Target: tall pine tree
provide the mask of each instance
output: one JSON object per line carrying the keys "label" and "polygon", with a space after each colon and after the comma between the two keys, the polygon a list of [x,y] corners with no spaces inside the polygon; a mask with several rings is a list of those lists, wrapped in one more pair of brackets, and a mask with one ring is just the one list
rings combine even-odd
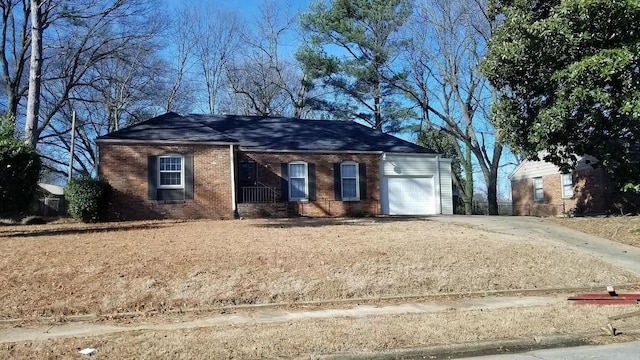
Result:
{"label": "tall pine tree", "polygon": [[402,48],[404,42],[399,32],[411,13],[412,2],[408,0],[333,0],[329,2],[319,0],[311,5],[310,11],[301,15],[301,27],[309,37],[307,44],[298,50],[297,58],[303,65],[307,86],[323,89],[327,94],[310,105],[316,109],[328,111],[337,117],[351,119],[361,119],[379,131],[394,132],[399,131],[405,119],[411,117],[411,112],[399,104],[395,91],[389,82],[394,80],[390,69]]}

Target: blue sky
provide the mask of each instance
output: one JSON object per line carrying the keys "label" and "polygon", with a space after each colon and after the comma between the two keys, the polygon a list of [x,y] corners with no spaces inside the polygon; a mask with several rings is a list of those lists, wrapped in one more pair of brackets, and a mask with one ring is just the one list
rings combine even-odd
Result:
{"label": "blue sky", "polygon": [[[181,6],[183,4],[205,4],[218,5],[229,8],[234,8],[247,17],[250,17],[258,13],[260,4],[264,2],[263,0],[163,0],[169,8]],[[272,0],[278,3],[288,4],[290,8],[304,10],[309,6],[310,0]]]}
{"label": "blue sky", "polygon": [[[254,19],[260,14],[260,8],[264,2],[272,2],[279,5],[283,4],[288,11],[293,14],[306,11],[308,7],[314,0],[163,0],[169,11],[180,7],[185,4],[199,4],[203,6],[218,6],[230,9],[236,9],[246,19],[248,27],[252,24]],[[508,150],[505,150],[501,162],[502,166],[499,171],[498,188],[498,192],[501,197],[508,196],[510,199],[510,184],[507,177],[514,169],[516,165],[508,165],[509,161],[513,161],[513,157]],[[283,44],[283,55],[286,56],[295,52],[298,47],[296,40],[292,39],[291,44]],[[478,169],[474,174],[479,191],[483,193],[484,181],[481,174]],[[400,134],[399,137],[411,141],[415,141],[415,136],[408,134]]]}

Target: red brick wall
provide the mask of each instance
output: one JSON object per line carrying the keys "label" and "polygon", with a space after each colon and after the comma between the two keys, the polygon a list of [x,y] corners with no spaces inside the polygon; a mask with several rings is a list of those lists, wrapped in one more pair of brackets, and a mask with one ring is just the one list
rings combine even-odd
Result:
{"label": "red brick wall", "polygon": [[600,168],[595,170],[577,171],[573,173],[574,191],[573,198],[562,198],[561,174],[555,174],[542,177],[544,196],[544,201],[534,201],[533,178],[511,180],[513,211],[514,215],[549,216],[560,215],[574,210],[579,214],[599,213],[607,211],[611,197],[611,188],[604,173]]}
{"label": "red brick wall", "polygon": [[[230,161],[229,146],[193,145],[131,145],[101,144],[99,174],[107,179],[114,189],[110,211],[112,219],[213,218],[232,218]],[[236,161],[255,161],[257,165],[257,180],[267,186],[274,187],[279,193],[281,186],[280,167],[282,162],[303,161],[316,164],[316,201],[306,202],[292,202],[287,206],[290,215],[327,216],[380,214],[379,173],[379,154],[332,154],[246,153],[236,150]],[[194,155],[194,199],[175,201],[148,200],[148,184],[147,157],[168,154]],[[344,161],[353,161],[366,164],[367,176],[367,199],[359,202],[335,201],[334,186],[333,164]],[[236,186],[236,195],[241,190]]]}
{"label": "red brick wall", "polygon": [[[340,216],[349,214],[354,215],[379,214],[380,210],[379,161],[380,156],[376,154],[340,154],[276,153],[238,152],[238,161],[255,161],[257,165],[257,180],[265,185],[276,188],[279,193],[281,186],[281,163],[287,163],[295,161],[304,161],[308,163],[314,163],[316,167],[316,201],[291,203],[290,210],[292,214],[311,216]],[[352,161],[366,164],[367,184],[367,199],[359,202],[335,201],[333,164],[345,161]]]}
{"label": "red brick wall", "polygon": [[[99,174],[107,179],[114,189],[110,212],[113,219],[210,218],[233,218],[231,199],[230,151],[228,146],[194,145],[177,145],[173,146],[151,145],[132,145],[100,144]],[[175,201],[148,200],[148,183],[147,160],[148,156],[157,156],[169,153],[194,156],[194,199]]]}
{"label": "red brick wall", "polygon": [[605,172],[601,169],[595,169],[591,171],[585,171],[576,173],[574,180],[576,186],[574,190],[574,197],[576,200],[576,205],[579,214],[592,214],[603,213],[607,211],[611,208],[614,189],[611,182]]}

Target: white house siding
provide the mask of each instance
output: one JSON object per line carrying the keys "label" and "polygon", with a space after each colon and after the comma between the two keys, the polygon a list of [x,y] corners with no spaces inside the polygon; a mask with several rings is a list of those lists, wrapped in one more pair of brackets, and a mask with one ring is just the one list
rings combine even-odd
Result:
{"label": "white house siding", "polygon": [[[555,165],[551,163],[543,161],[533,161],[525,160],[510,174],[509,179],[512,180],[520,180],[524,179],[549,176],[549,175],[560,174],[559,168]],[[590,164],[597,163],[597,159],[592,156],[586,155],[584,157],[580,157],[578,160],[575,171],[588,170],[592,169]]]}
{"label": "white house siding", "polygon": [[441,187],[440,185],[441,199],[441,214],[453,214],[453,194],[452,187],[451,164],[451,159],[444,159],[440,158],[440,179]]}
{"label": "white house siding", "polygon": [[452,201],[450,160],[431,154],[383,154],[380,164],[381,186],[381,204],[383,213],[393,215],[412,215],[449,214],[453,212]]}

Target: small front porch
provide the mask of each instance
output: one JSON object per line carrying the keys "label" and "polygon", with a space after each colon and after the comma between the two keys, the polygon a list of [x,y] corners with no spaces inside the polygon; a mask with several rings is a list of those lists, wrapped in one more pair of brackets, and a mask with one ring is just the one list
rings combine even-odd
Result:
{"label": "small front porch", "polygon": [[[235,201],[237,216],[244,218],[263,218],[267,217],[276,218],[302,216],[323,217],[346,216],[366,216],[377,215],[381,213],[381,205],[378,197],[366,196],[366,183],[363,182],[361,193],[366,198],[352,201],[342,201],[340,196],[335,196],[336,182],[334,170],[336,164],[343,160],[341,157],[325,155],[321,157],[314,155],[301,156],[245,153],[238,150],[235,165]],[[309,167],[304,191],[308,195],[308,199],[300,200],[289,200],[290,183],[288,178],[282,179],[281,173],[287,174],[287,164],[298,161],[303,162]],[[378,189],[370,188],[374,193],[378,194]],[[362,163],[363,159],[355,159]],[[350,156],[347,160],[352,161]]]}
{"label": "small front porch", "polygon": [[236,203],[238,216],[242,218],[278,218],[290,216],[288,202],[283,201],[280,189],[266,184],[258,180],[258,166],[256,162],[250,161],[238,161],[237,166]]}
{"label": "small front porch", "polygon": [[369,200],[354,202],[324,199],[319,199],[315,201],[301,202],[245,202],[237,204],[238,217],[247,218],[280,218],[300,216],[323,217],[348,216],[361,217],[381,214],[380,202],[376,200]]}

